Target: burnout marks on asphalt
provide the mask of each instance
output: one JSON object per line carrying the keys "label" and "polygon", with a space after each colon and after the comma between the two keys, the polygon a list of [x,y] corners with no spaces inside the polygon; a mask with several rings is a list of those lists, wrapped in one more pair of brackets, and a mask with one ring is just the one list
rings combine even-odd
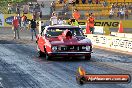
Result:
{"label": "burnout marks on asphalt", "polygon": [[23,39],[13,39],[11,40],[0,40],[0,44],[35,44],[36,43],[34,39],[34,41],[32,41],[28,39],[27,40]]}
{"label": "burnout marks on asphalt", "polygon": [[[19,44],[19,43],[14,41],[15,40],[0,40],[0,44]],[[22,43],[20,43],[20,44],[21,44]]]}
{"label": "burnout marks on asphalt", "polygon": [[26,73],[20,68],[16,65],[14,64],[10,64],[3,60],[0,60],[0,64],[1,62],[0,67],[0,77],[2,77],[2,82],[0,79],[0,88],[5,88],[3,87],[8,88],[30,88],[30,87],[34,88],[38,88],[39,86],[39,82],[38,84],[36,80],[35,82],[35,79],[28,74]]}

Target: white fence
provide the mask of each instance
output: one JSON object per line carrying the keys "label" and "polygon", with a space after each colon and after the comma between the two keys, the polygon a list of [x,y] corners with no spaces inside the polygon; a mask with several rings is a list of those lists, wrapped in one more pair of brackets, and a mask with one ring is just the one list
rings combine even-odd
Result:
{"label": "white fence", "polygon": [[124,36],[124,38],[113,36],[98,35],[91,34],[87,34],[87,38],[91,39],[91,40],[93,44],[94,45],[108,48],[115,49],[123,51],[132,52],[132,39],[130,38],[125,38]]}

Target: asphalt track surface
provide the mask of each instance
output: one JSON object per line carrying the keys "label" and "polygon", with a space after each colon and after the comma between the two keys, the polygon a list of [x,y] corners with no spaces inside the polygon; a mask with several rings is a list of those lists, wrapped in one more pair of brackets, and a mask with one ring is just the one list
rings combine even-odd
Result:
{"label": "asphalt track surface", "polygon": [[2,29],[0,31],[0,88],[132,88],[132,83],[124,84],[119,83],[117,84],[86,84],[81,86],[76,83],[76,73],[79,66],[81,66],[90,74],[130,74],[132,77],[132,55],[124,54],[101,49],[93,48],[93,52],[92,57],[90,61],[86,61],[83,57],[81,58],[74,57],[70,59],[64,58],[55,58],[51,61],[47,61],[44,57],[40,58],[37,53],[35,40],[31,41],[30,31],[21,31],[21,40],[13,40],[12,30]]}

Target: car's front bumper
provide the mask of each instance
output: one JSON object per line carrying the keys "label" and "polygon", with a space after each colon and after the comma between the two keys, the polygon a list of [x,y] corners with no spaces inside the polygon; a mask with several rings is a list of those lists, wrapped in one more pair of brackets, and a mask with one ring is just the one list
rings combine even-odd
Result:
{"label": "car's front bumper", "polygon": [[49,52],[48,54],[51,56],[86,56],[92,53],[93,52]]}

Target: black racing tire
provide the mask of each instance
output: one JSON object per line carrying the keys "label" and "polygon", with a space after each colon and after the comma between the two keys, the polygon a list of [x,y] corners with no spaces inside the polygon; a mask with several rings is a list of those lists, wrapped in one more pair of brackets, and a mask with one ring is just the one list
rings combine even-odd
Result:
{"label": "black racing tire", "polygon": [[40,50],[37,44],[37,48],[39,57],[42,57],[46,54]]}
{"label": "black racing tire", "polygon": [[46,60],[51,60],[52,58],[53,57],[49,56],[47,52],[45,47],[44,46],[45,56]]}
{"label": "black racing tire", "polygon": [[39,57],[43,57],[44,55],[44,53],[40,50],[39,52],[38,50]]}
{"label": "black racing tire", "polygon": [[91,54],[90,54],[86,56],[85,55],[85,60],[91,60]]}
{"label": "black racing tire", "polygon": [[47,54],[46,55],[46,60],[51,60],[53,58]]}

